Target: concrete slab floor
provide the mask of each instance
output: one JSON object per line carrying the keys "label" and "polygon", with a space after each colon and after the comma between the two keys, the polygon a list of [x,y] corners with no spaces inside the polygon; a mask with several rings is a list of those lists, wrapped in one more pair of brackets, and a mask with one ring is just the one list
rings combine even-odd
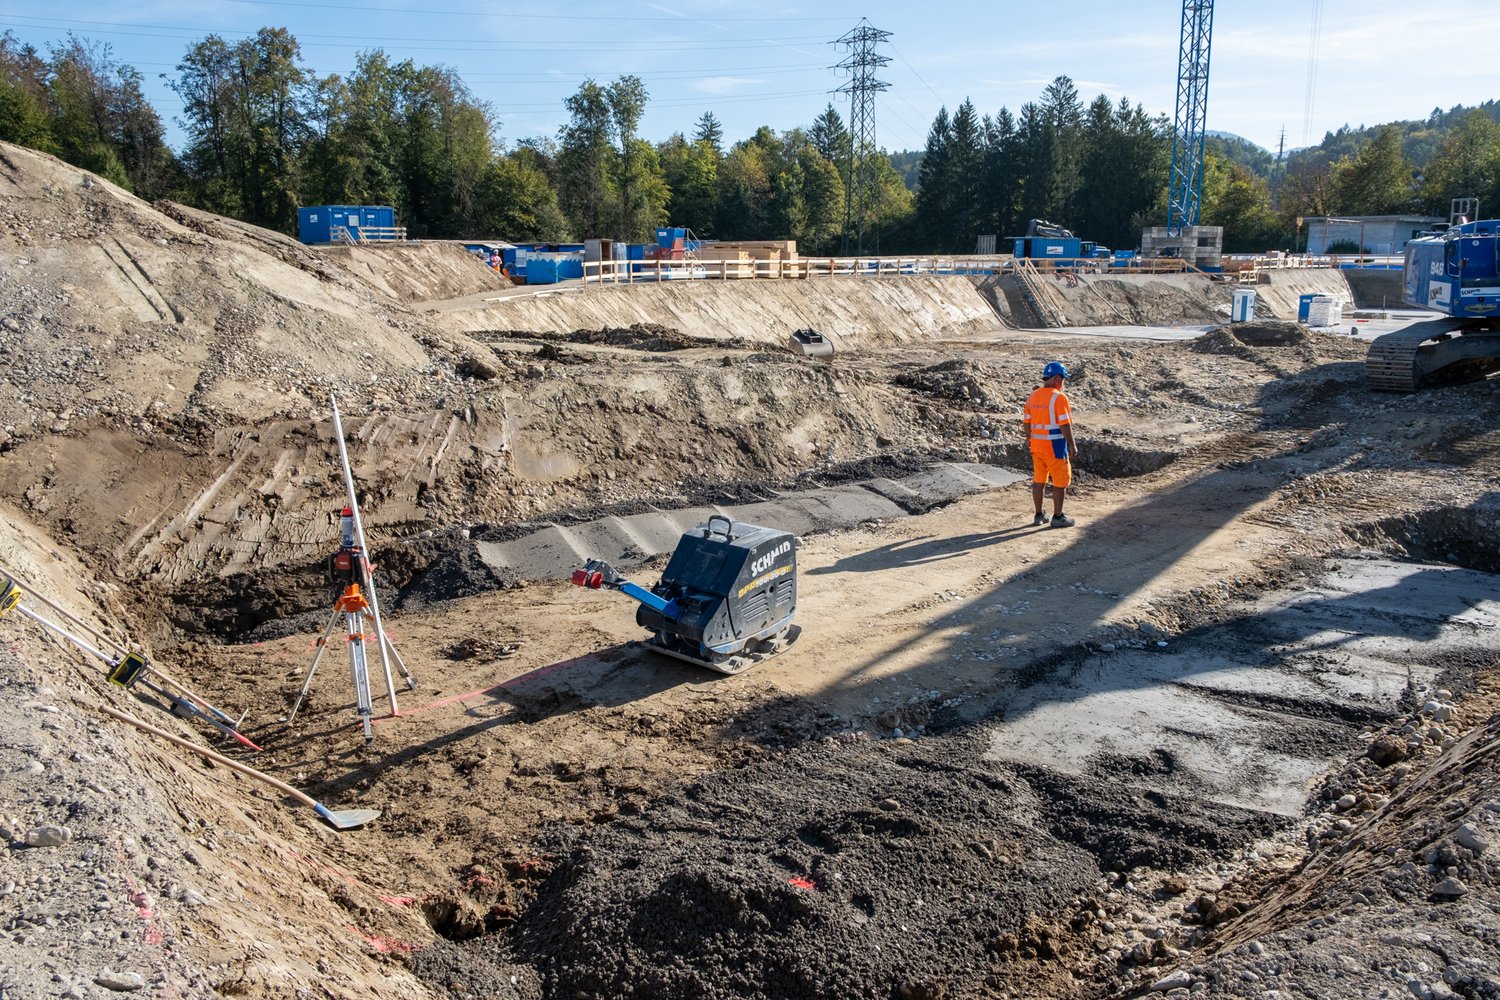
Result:
{"label": "concrete slab floor", "polygon": [[[1428,689],[1451,653],[1492,643],[1500,624],[1500,601],[1494,597],[1493,576],[1446,566],[1359,560],[1344,563],[1303,590],[1273,595],[1243,607],[1241,615],[1222,625],[1169,640],[1124,643],[1091,655],[1067,675],[1049,677],[1018,693],[992,731],[986,758],[1038,765],[1075,775],[1094,774],[1107,767],[1114,778],[1147,789],[1191,790],[1214,801],[1289,816],[1300,815],[1312,781],[1330,765],[1329,751],[1348,744],[1367,722],[1393,717],[1403,693]],[[1121,760],[1139,778],[1121,778]]]}

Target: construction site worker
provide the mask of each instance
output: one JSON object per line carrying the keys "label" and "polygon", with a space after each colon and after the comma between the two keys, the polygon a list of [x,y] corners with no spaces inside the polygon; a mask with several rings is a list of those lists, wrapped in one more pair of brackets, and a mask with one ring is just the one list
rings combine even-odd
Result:
{"label": "construction site worker", "polygon": [[1033,461],[1034,474],[1032,488],[1035,514],[1033,524],[1039,526],[1048,524],[1050,519],[1043,509],[1044,491],[1049,478],[1053,488],[1053,510],[1050,520],[1051,528],[1072,527],[1076,522],[1064,513],[1065,493],[1071,482],[1071,458],[1076,452],[1072,432],[1070,403],[1061,386],[1070,375],[1065,365],[1053,360],[1043,367],[1043,383],[1031,393],[1025,405],[1023,422]]}

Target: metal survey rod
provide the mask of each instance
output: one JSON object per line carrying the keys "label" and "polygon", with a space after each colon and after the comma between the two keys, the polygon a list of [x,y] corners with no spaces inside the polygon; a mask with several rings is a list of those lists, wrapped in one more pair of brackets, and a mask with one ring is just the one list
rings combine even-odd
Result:
{"label": "metal survey rod", "polygon": [[[115,650],[121,658],[130,656],[132,651],[91,624],[40,593],[25,580],[1,564],[0,575],[9,578],[24,589],[27,597],[36,600],[74,625],[86,631],[100,643]],[[237,739],[244,740],[237,732],[240,722],[205,699],[164,671],[155,662],[148,662],[145,667],[163,683],[210,715],[227,724],[235,733]],[[119,662],[100,651],[77,641],[75,637],[67,637],[114,667]],[[35,616],[21,608],[24,613],[36,620]]]}
{"label": "metal survey rod", "polygon": [[[110,669],[108,677],[111,682],[127,688],[139,682],[170,703],[173,713],[186,713],[185,717],[199,718],[217,728],[224,736],[233,738],[243,745],[258,751],[262,748],[238,732],[235,724],[216,719],[187,698],[168,691],[148,679],[145,675],[156,671],[143,655],[131,653],[106,638],[107,643],[120,649],[120,656],[111,656],[80,636],[20,603],[22,589],[13,578],[7,578],[4,589],[0,589],[0,615],[13,609],[39,625],[46,631],[58,636],[105,663]],[[47,606],[91,632],[102,636],[98,631],[42,597]]]}
{"label": "metal survey rod", "polygon": [[[380,656],[388,691],[391,715],[396,716],[399,710],[388,648],[368,557],[368,549],[344,437],[340,414],[334,394],[330,393],[330,399],[336,440],[356,535],[364,567],[369,601],[375,628]],[[408,675],[409,686],[415,687],[415,680]]]}

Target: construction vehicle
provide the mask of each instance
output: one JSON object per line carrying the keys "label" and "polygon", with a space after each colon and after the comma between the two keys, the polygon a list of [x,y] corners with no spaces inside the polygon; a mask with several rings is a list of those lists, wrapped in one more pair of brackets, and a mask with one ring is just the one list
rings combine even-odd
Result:
{"label": "construction vehicle", "polygon": [[1413,239],[1406,245],[1403,282],[1405,304],[1442,313],[1442,318],[1419,322],[1380,337],[1372,343],[1365,365],[1368,384],[1377,391],[1414,392],[1426,382],[1456,383],[1476,380],[1500,370],[1500,261],[1500,220],[1461,221],[1445,230]]}
{"label": "construction vehicle", "polygon": [[1110,248],[1080,239],[1072,231],[1041,219],[1030,219],[1026,236],[1012,237],[1013,257],[1036,260],[1049,260],[1108,259],[1111,255]]}
{"label": "construction vehicle", "polygon": [[572,583],[588,589],[615,589],[639,602],[636,622],[652,632],[647,648],[725,674],[735,674],[782,651],[796,639],[801,630],[791,623],[796,611],[796,537],[782,530],[736,522],[723,515],[714,515],[681,537],[658,583],[648,590],[620,576],[608,562],[590,559],[572,574]]}
{"label": "construction vehicle", "polygon": [[833,342],[820,332],[810,328],[803,328],[793,332],[789,339],[789,346],[796,353],[802,356],[815,357],[829,357],[835,353],[835,347]]}

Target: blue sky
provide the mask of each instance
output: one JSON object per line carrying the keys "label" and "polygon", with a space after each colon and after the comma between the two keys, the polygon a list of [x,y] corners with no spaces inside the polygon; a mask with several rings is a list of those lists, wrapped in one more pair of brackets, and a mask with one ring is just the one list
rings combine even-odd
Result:
{"label": "blue sky", "polygon": [[[326,0],[100,3],[62,6],[37,0],[0,0],[0,27],[44,51],[71,33],[111,46],[115,59],[137,66],[176,146],[182,133],[170,124],[182,105],[164,81],[190,46],[212,32],[233,41],[266,26],[285,27],[301,42],[304,63],[320,75],[351,72],[359,51],[381,48],[395,59],[450,66],[499,113],[502,139],[554,134],[566,116],[561,103],[588,76],[604,83],[626,72],[642,77],[651,99],[640,133],[653,141],[690,128],[703,111],[713,110],[732,143],[766,124],[779,131],[810,123],[830,100],[847,116],[847,98],[833,92],[845,81],[831,68],[843,55],[831,42],[865,19],[893,35],[879,50],[891,60],[879,76],[890,85],[876,104],[877,140],[888,149],[920,148],[937,108],[971,98],[981,113],[1020,109],[1058,75],[1071,76],[1086,102],[1101,93],[1170,116],[1174,108],[1181,7],[1177,0],[1074,0],[1072,4],[955,0],[818,4],[767,0],[734,4],[711,0],[652,2],[477,3],[472,0]],[[1220,0],[1215,11],[1207,128],[1233,132],[1274,150],[1284,129],[1288,149],[1317,141],[1331,128],[1426,116],[1433,109],[1500,98],[1500,62],[1488,54],[1500,22],[1497,0],[1453,0],[1437,5],[1394,0]],[[1472,54],[1442,45],[1448,40],[1480,40]]]}

